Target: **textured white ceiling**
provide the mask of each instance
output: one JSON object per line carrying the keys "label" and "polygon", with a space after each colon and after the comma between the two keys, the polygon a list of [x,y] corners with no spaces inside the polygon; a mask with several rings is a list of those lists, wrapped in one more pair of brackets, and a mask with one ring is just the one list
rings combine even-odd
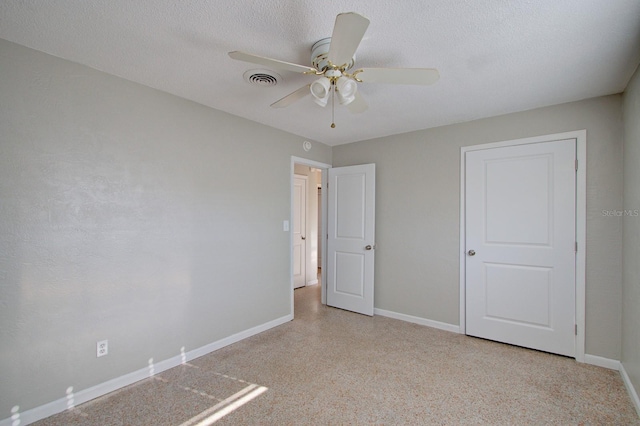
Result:
{"label": "textured white ceiling", "polygon": [[[640,61],[640,0],[416,0],[393,2],[386,0],[327,1],[289,0],[135,0],[1,0],[0,5],[0,37],[57,56],[314,140],[334,145],[621,92]],[[336,129],[330,129],[331,110],[314,105],[310,96],[285,109],[272,109],[268,105],[311,81],[313,77],[278,70],[283,82],[273,88],[246,84],[242,73],[257,66],[229,59],[227,51],[239,50],[309,66],[311,44],[331,34],[336,14],[350,11],[358,12],[372,21],[355,57],[357,67],[431,67],[439,69],[442,78],[433,86],[397,86],[378,84],[360,84],[359,90],[370,106],[364,114],[353,115],[344,107],[336,106]]]}

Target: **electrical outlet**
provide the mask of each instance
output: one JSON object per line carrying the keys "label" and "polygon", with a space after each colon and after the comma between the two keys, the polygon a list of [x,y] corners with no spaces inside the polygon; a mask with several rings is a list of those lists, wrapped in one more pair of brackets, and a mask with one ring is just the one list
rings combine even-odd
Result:
{"label": "electrical outlet", "polygon": [[102,341],[98,341],[97,344],[97,357],[99,357],[104,356],[108,354],[108,340],[104,340]]}

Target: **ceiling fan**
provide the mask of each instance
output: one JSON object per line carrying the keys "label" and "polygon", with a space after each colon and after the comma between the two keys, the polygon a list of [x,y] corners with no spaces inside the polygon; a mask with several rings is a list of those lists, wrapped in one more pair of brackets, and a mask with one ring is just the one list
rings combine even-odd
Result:
{"label": "ceiling fan", "polygon": [[[332,36],[318,41],[311,48],[311,62],[313,66],[305,66],[238,51],[229,52],[229,56],[233,59],[257,64],[282,70],[297,72],[320,77],[313,82],[300,88],[272,104],[271,107],[278,108],[286,107],[310,94],[316,103],[323,107],[327,105],[330,96],[332,93],[332,112],[336,98],[352,112],[357,113],[365,111],[368,107],[358,91],[358,83],[387,83],[394,84],[427,85],[435,83],[439,78],[437,69],[423,68],[361,68],[351,72],[355,62],[354,55],[370,23],[368,19],[355,12],[337,14]],[[331,128],[335,128],[335,124],[332,120]]]}

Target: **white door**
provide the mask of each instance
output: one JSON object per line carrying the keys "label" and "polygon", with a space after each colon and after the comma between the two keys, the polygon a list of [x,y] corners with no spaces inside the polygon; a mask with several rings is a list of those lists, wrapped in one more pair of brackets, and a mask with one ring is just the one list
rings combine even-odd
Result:
{"label": "white door", "polygon": [[327,305],[373,316],[374,300],[375,206],[375,164],[361,165],[329,169],[328,206],[327,274]]}
{"label": "white door", "polygon": [[568,356],[575,356],[575,234],[576,140],[571,139],[465,152],[466,290],[466,334]]}
{"label": "white door", "polygon": [[296,175],[294,176],[293,199],[293,270],[294,288],[298,288],[306,285],[306,220],[307,176]]}
{"label": "white door", "polygon": [[[322,244],[323,239],[322,234],[323,236],[322,227],[322,197],[321,190],[320,186],[317,190],[317,203],[318,209],[317,216],[318,220],[317,222],[318,226],[317,233],[318,236],[317,241],[317,265],[320,270],[322,263],[322,254],[323,242]],[[321,182],[321,178],[319,175],[318,182]]]}

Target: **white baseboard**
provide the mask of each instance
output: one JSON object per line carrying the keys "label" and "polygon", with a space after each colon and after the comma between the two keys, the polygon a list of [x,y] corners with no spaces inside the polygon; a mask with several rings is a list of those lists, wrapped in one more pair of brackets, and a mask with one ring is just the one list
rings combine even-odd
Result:
{"label": "white baseboard", "polygon": [[620,361],[597,356],[585,354],[584,359],[585,363],[619,371],[623,382],[639,417],[640,417],[640,399],[637,392],[632,383],[623,365]]}
{"label": "white baseboard", "polygon": [[456,325],[440,322],[423,318],[381,309],[375,308],[374,311],[374,315],[378,315],[400,320],[421,325],[456,333],[460,334],[460,327]]}
{"label": "white baseboard", "polygon": [[186,360],[189,361],[219,349],[247,338],[265,331],[293,320],[293,314],[289,314],[282,317],[244,331],[235,334],[197,349],[191,351],[186,354]]}
{"label": "white baseboard", "polygon": [[620,361],[593,355],[585,354],[584,357],[584,363],[597,366],[606,368],[618,371],[620,370]]}
{"label": "white baseboard", "polygon": [[[238,333],[190,351],[173,357],[153,364],[153,375],[157,374],[219,349],[293,320],[293,315],[290,314]],[[141,369],[113,379],[87,389],[72,393],[73,407],[142,380],[151,376],[150,368],[147,366]],[[12,417],[0,421],[0,426],[11,426],[19,419],[19,425],[24,426],[64,411],[68,409],[69,398],[65,397],[23,412],[13,413]]]}
{"label": "white baseboard", "polygon": [[630,379],[622,363],[621,362],[619,370],[624,384],[632,401],[639,416],[640,416],[640,400],[639,396]]}

